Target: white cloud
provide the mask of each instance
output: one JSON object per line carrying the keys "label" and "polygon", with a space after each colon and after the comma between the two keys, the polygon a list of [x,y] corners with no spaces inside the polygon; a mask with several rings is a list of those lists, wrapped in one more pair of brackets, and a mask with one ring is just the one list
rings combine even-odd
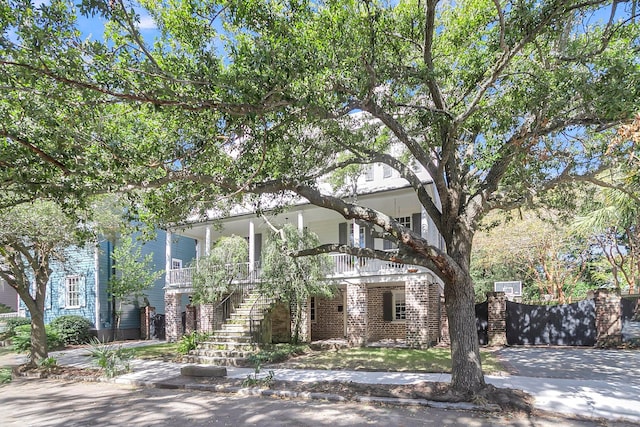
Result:
{"label": "white cloud", "polygon": [[157,26],[155,22],[152,17],[147,15],[148,16],[141,16],[140,19],[139,28],[142,30],[150,30],[157,29]]}

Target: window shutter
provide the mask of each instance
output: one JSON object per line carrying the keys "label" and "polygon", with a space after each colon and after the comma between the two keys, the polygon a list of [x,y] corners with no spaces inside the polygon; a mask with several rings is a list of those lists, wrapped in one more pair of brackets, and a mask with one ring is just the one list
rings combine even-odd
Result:
{"label": "window shutter", "polygon": [[374,240],[373,236],[372,229],[371,227],[365,226],[365,234],[364,232],[365,238],[365,247],[368,248],[373,249],[374,247]]}
{"label": "window shutter", "polygon": [[80,276],[78,285],[79,297],[79,305],[83,308],[86,304],[86,276],[82,275],[84,276]]}
{"label": "window shutter", "polygon": [[254,236],[255,247],[254,250],[254,258],[256,262],[260,262],[261,260],[262,244],[262,234],[257,232]]}
{"label": "window shutter", "polygon": [[383,295],[383,321],[392,321],[394,317],[393,302],[393,294],[390,292],[384,292]]}
{"label": "window shutter", "polygon": [[346,245],[348,240],[347,225],[346,221],[345,223],[339,223],[339,244],[344,245]]}
{"label": "window shutter", "polygon": [[421,213],[416,213],[412,214],[412,230],[416,233],[421,234],[422,227],[421,226],[421,217],[422,217]]}
{"label": "window shutter", "polygon": [[67,282],[66,276],[63,276],[60,281],[59,286],[57,286],[58,294],[58,308],[65,308],[67,305],[67,287],[66,280]]}

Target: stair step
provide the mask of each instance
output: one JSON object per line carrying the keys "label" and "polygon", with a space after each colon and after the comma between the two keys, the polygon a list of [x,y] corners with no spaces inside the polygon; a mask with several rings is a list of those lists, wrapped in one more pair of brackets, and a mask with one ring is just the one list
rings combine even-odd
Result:
{"label": "stair step", "polygon": [[206,350],[193,350],[189,352],[189,356],[206,357],[246,358],[256,353],[255,349],[245,351],[239,350]]}
{"label": "stair step", "polygon": [[207,364],[225,366],[250,366],[251,364],[247,358],[239,357],[221,357],[199,356],[187,356],[188,363],[192,363]]}
{"label": "stair step", "polygon": [[211,350],[227,350],[252,351],[256,349],[256,345],[252,343],[248,342],[209,342],[205,343],[199,343],[198,349]]}

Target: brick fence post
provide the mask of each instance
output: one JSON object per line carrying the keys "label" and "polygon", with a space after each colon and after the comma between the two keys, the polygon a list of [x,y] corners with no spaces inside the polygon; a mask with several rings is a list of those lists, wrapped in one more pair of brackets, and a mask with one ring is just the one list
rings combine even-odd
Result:
{"label": "brick fence post", "polygon": [[167,342],[175,342],[181,337],[182,322],[180,308],[181,294],[171,293],[165,293],[165,333]]}
{"label": "brick fence post", "polygon": [[347,286],[347,338],[350,345],[359,346],[365,346],[368,340],[367,332],[368,320],[368,296],[366,284],[353,284],[349,283]]}
{"label": "brick fence post", "polygon": [[596,347],[608,347],[617,346],[622,343],[622,327],[621,304],[621,297],[619,291],[601,289],[595,292],[594,298],[595,302],[596,330]]}
{"label": "brick fence post", "polygon": [[140,308],[140,326],[141,324],[140,339],[143,340],[148,340],[151,338],[150,329],[151,324],[150,323],[151,313],[155,311],[155,307],[145,306]]}
{"label": "brick fence post", "polygon": [[488,336],[488,345],[493,346],[503,346],[507,344],[506,331],[506,297],[504,292],[488,292],[486,293],[488,304],[488,328],[487,332]]}

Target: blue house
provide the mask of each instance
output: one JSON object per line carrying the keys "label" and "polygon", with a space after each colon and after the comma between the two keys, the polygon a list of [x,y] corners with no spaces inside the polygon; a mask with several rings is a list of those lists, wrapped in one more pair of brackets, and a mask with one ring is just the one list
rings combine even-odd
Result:
{"label": "blue house", "polygon": [[[103,239],[97,244],[88,243],[83,247],[71,247],[66,250],[65,263],[57,262],[53,263],[45,301],[45,323],[50,323],[54,318],[64,315],[78,315],[91,320],[94,324],[99,338],[108,340],[113,338],[113,314],[116,307],[114,301],[110,300],[107,290],[107,285],[111,276],[117,273],[117,265],[113,265],[111,256],[115,246],[109,241]],[[170,235],[170,242],[167,242],[167,233],[158,229],[156,239],[145,243],[142,247],[142,256],[153,252],[153,261],[156,270],[166,270],[167,264],[173,269],[196,257],[196,241],[192,238]],[[147,302],[140,301],[135,304],[126,304],[122,306],[122,315],[117,339],[136,339],[140,337],[140,306]],[[163,315],[165,311],[164,294],[165,279],[164,274],[156,282],[152,288],[146,291],[146,298],[150,306],[155,308],[155,313]],[[168,243],[171,248],[168,260],[166,249]],[[21,302],[21,310],[28,312]]]}

